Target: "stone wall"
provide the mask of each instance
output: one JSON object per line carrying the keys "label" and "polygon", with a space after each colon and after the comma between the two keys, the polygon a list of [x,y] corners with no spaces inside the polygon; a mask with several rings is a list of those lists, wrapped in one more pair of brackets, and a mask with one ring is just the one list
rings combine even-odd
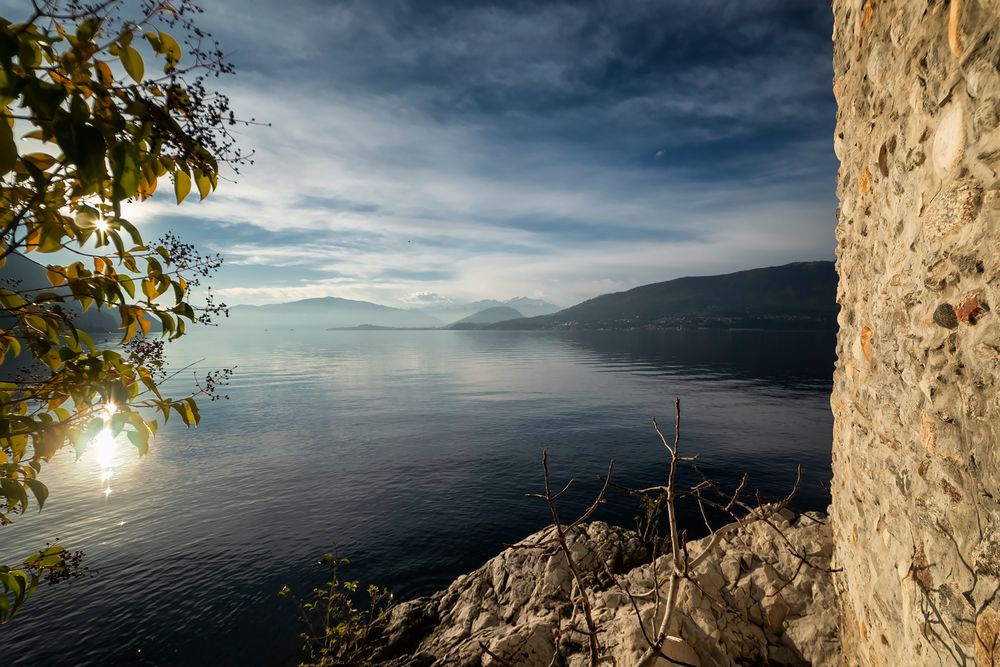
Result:
{"label": "stone wall", "polygon": [[1000,0],[834,0],[834,89],[839,107],[834,145],[839,158],[837,247],[841,328],[832,405],[835,416],[833,514],[844,649],[851,665],[1000,665],[1000,249]]}

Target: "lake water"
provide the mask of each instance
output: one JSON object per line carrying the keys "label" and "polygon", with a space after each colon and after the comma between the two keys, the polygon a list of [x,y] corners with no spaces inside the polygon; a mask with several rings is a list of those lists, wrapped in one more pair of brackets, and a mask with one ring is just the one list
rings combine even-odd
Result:
{"label": "lake water", "polygon": [[[197,361],[198,370],[237,365],[227,401],[201,404],[202,426],[190,431],[172,419],[142,460],[126,442],[116,454],[110,495],[103,494],[95,452],[89,449],[78,462],[65,451],[43,472],[52,494],[43,513],[31,512],[1,531],[0,562],[9,562],[58,537],[66,547],[85,551],[89,575],[39,592],[12,625],[0,627],[0,664],[283,664],[295,661],[295,608],[275,594],[285,583],[301,590],[317,582],[308,567],[332,545],[354,561],[345,574],[388,586],[402,599],[434,591],[547,522],[546,506],[523,495],[541,488],[540,452],[548,447],[555,483],[574,475],[579,481],[564,503],[565,518],[586,505],[610,459],[615,459],[615,481],[636,487],[664,480],[666,459],[648,420],[654,415],[672,429],[674,395],[682,398],[684,452],[700,454],[703,467],[720,481],[731,483],[748,470],[754,484],[777,496],[791,485],[796,463],[806,472],[797,505],[803,509],[826,508],[832,420],[828,404],[834,358],[834,333],[726,331],[645,332],[243,331],[222,329],[203,331],[171,346],[171,361],[178,366]],[[636,508],[629,498],[614,494],[600,518],[629,524]],[[187,375],[170,383],[175,396],[191,383]]]}

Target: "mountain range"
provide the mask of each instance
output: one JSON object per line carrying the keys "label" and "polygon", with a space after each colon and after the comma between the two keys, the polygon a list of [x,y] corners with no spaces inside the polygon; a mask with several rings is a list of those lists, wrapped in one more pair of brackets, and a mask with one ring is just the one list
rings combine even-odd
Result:
{"label": "mountain range", "polygon": [[235,306],[230,309],[230,318],[233,324],[240,326],[271,327],[300,327],[313,329],[350,328],[361,326],[392,328],[439,328],[445,323],[423,312],[390,307],[363,301],[352,300],[335,297],[323,297],[276,304]]}
{"label": "mountain range", "polygon": [[[291,325],[312,328],[432,328],[525,330],[570,328],[593,329],[670,328],[710,327],[721,328],[835,328],[838,309],[836,302],[837,275],[832,261],[813,261],[747,270],[723,275],[687,277],[642,286],[626,291],[602,295],[562,310],[548,302],[521,297],[502,302],[493,300],[409,310],[332,297],[261,306],[237,306],[230,310],[235,324],[266,327]],[[541,311],[542,315],[529,315]]]}
{"label": "mountain range", "polygon": [[561,307],[543,300],[525,297],[517,297],[504,301],[489,299],[466,303],[445,303],[426,306],[419,308],[420,311],[436,318],[445,323],[455,323],[475,314],[492,308],[507,307],[512,308],[518,312],[520,317],[532,317],[551,314],[560,311]]}
{"label": "mountain range", "polygon": [[523,319],[523,314],[517,310],[509,306],[494,306],[473,314],[449,325],[447,328],[452,329],[460,329],[479,328],[479,325],[484,325],[495,324],[508,321]]}
{"label": "mountain range", "polygon": [[[519,297],[502,302],[494,300],[411,309],[396,308],[363,301],[328,297],[257,306],[243,305],[230,308],[231,325],[258,328],[296,328],[434,329],[438,328],[527,330],[576,328],[583,329],[681,328],[700,327],[733,328],[835,328],[838,309],[836,302],[837,276],[833,262],[815,260],[712,276],[685,277],[599,296],[563,310],[543,300]],[[23,257],[12,254],[3,270],[3,278],[24,287],[47,286],[44,269]],[[73,302],[66,302],[82,327],[91,330],[116,330],[119,318],[105,310],[82,313]]]}
{"label": "mountain range", "polygon": [[541,329],[564,328],[619,329],[650,327],[783,328],[835,328],[838,309],[836,301],[837,275],[833,261],[800,262],[774,267],[761,268],[714,276],[688,277],[641,286],[627,291],[602,295],[551,315],[497,323],[488,327],[496,329]]}

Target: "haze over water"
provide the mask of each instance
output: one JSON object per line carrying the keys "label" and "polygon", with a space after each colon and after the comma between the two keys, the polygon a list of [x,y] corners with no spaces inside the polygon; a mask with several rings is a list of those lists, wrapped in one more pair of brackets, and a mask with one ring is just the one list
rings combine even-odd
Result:
{"label": "haze over water", "polygon": [[[548,447],[555,482],[574,476],[580,481],[563,506],[566,518],[587,504],[609,459],[615,459],[615,481],[635,487],[663,480],[666,460],[648,418],[672,425],[674,395],[683,399],[683,452],[700,454],[703,467],[720,481],[733,483],[745,469],[755,484],[776,495],[786,491],[800,462],[805,473],[799,508],[825,508],[827,497],[819,482],[829,479],[831,423],[828,401],[835,334],[736,331],[584,332],[337,331],[244,331],[225,328],[202,331],[169,347],[176,368],[203,358],[196,369],[238,366],[226,401],[202,402],[202,427],[189,431],[175,420],[162,429],[149,455],[140,461],[123,437],[107,496],[93,450],[74,463],[71,452],[62,452],[46,471],[52,497],[41,515],[33,512],[6,528],[0,560],[21,557],[44,541],[60,537],[67,548],[84,550],[92,575],[34,597],[13,625],[0,628],[0,664],[72,663],[77,664],[267,664],[295,660],[295,609],[275,594],[285,583],[300,590],[319,582],[309,574],[310,562],[333,545],[354,561],[347,575],[388,586],[401,598],[431,593],[546,523],[547,509],[523,493],[541,489],[540,452]],[[636,507],[629,499],[617,494],[600,517],[628,525]],[[191,384],[187,374],[171,382],[169,394],[181,395]]]}

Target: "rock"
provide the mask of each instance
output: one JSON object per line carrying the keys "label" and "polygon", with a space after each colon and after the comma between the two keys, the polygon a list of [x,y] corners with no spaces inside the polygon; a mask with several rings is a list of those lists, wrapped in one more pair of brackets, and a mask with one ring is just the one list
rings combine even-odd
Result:
{"label": "rock", "polygon": [[860,334],[860,345],[865,361],[871,361],[872,355],[872,344],[873,332],[871,328],[866,326],[862,330]]}
{"label": "rock", "polygon": [[873,186],[873,181],[871,173],[867,166],[862,171],[859,180],[859,186],[862,194],[867,195],[871,190]]}
{"label": "rock", "polygon": [[966,138],[964,108],[959,104],[952,104],[939,122],[934,138],[932,150],[932,159],[935,169],[939,176],[943,176],[954,169],[958,164],[963,155]]}
{"label": "rock", "polygon": [[975,220],[982,204],[983,194],[981,186],[972,179],[959,179],[934,197],[929,204],[925,216],[925,229],[929,240],[936,241],[960,231]]}
{"label": "rock", "polygon": [[988,306],[982,302],[977,294],[969,294],[962,299],[955,308],[955,313],[958,320],[967,324],[974,325],[978,317],[989,310]]}
{"label": "rock", "polygon": [[943,303],[938,306],[934,312],[933,317],[933,321],[940,326],[950,329],[958,328],[958,318],[955,310],[949,303]]}
{"label": "rock", "polygon": [[[761,522],[732,530],[690,574],[697,585],[682,581],[678,589],[676,609],[669,632],[673,638],[663,649],[674,659],[706,667],[753,664],[769,660],[794,665],[838,665],[837,604],[829,568],[833,536],[822,514],[803,518],[788,514],[773,517],[798,551],[808,552],[820,569],[804,567],[792,583],[788,583],[800,563],[772,528]],[[434,595],[402,604],[393,611],[375,656],[377,663],[399,666],[421,663],[443,666],[508,664],[520,667],[548,667],[558,644],[568,666],[590,664],[587,638],[570,627],[585,628],[573,578],[562,552],[550,541],[554,531],[550,527],[503,551],[477,570],[456,580],[449,588]],[[661,556],[655,565],[662,584],[659,606],[651,592],[654,568],[636,533],[595,521],[577,528],[568,538],[598,624],[601,653],[611,664],[634,665],[648,648],[627,591],[631,593],[649,634],[655,637],[661,618],[671,555]],[[709,545],[708,537],[686,545],[692,559]]]}

